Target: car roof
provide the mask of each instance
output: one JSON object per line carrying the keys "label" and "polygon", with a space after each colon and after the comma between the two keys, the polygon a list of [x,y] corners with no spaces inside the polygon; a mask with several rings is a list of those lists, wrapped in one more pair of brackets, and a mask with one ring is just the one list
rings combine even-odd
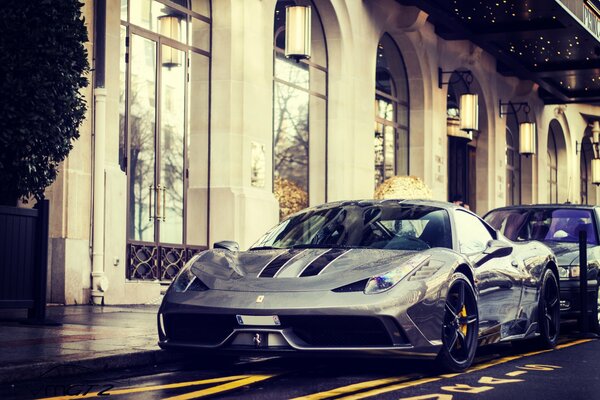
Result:
{"label": "car roof", "polygon": [[596,205],[575,204],[567,203],[559,204],[561,203],[549,203],[547,204],[529,204],[509,206],[501,207],[490,210],[486,215],[492,212],[506,210],[512,210],[535,209],[583,209],[588,210],[597,209],[600,207]]}
{"label": "car roof", "polygon": [[381,200],[375,199],[364,199],[362,200],[344,200],[325,203],[309,208],[315,210],[319,209],[336,207],[349,205],[370,206],[381,206],[390,205],[425,206],[447,209],[464,208],[449,202],[425,199],[385,199]]}

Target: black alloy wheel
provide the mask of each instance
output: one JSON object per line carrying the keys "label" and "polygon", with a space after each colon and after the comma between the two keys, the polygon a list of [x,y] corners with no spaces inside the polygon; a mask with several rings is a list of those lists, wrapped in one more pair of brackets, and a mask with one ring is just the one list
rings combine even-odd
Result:
{"label": "black alloy wheel", "polygon": [[455,273],[451,279],[445,304],[442,332],[442,348],[438,356],[437,360],[445,370],[456,372],[464,371],[470,366],[474,358],[477,346],[478,332],[478,314],[477,303],[473,287],[465,275],[461,273]]}
{"label": "black alloy wheel", "polygon": [[540,338],[539,339],[541,346],[545,348],[551,348],[555,347],[560,331],[560,293],[556,276],[552,271],[548,269],[543,274],[539,300],[538,305],[538,317]]}

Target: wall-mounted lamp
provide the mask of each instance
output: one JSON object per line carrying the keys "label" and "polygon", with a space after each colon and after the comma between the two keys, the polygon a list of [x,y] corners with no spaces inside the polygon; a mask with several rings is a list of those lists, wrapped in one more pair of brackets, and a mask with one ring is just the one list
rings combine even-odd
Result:
{"label": "wall-mounted lamp", "polygon": [[[448,122],[448,135],[472,140],[472,131],[478,131],[478,94],[468,92],[461,95],[459,101],[459,110],[460,122],[457,130],[454,121]],[[445,85],[457,83],[461,81],[464,83],[468,91],[473,80],[472,72],[467,70],[463,71],[444,71],[438,67],[438,87],[441,88]],[[451,77],[448,81],[444,81],[443,76],[450,73]],[[455,80],[452,80],[452,74],[456,76]]]}
{"label": "wall-mounted lamp", "polygon": [[[591,180],[594,185],[600,185],[600,120],[595,120],[590,124],[591,130],[592,135],[591,136],[593,153],[593,157],[591,161],[591,173],[592,177]],[[576,141],[576,154],[584,151],[583,147],[584,143],[583,141],[581,142]]]}
{"label": "wall-mounted lamp", "polygon": [[[522,108],[525,114],[525,121],[519,123],[519,153],[528,157],[536,153],[536,140],[537,136],[536,131],[536,126],[535,122],[530,122],[529,119],[530,105],[526,102],[515,103],[511,102],[503,103],[499,99],[499,116],[514,114],[516,118],[518,113]],[[503,111],[503,107],[507,107],[505,111]]]}
{"label": "wall-mounted lamp", "polygon": [[600,185],[600,159],[596,158],[595,158],[591,160],[592,184],[596,185]]}
{"label": "wall-mounted lamp", "polygon": [[294,59],[298,62],[302,59],[309,59],[311,56],[311,6],[288,6],[286,9],[285,48],[285,56]]}
{"label": "wall-mounted lamp", "polygon": [[[158,18],[159,30],[160,34],[175,40],[180,41],[181,39],[181,16],[172,14],[157,17]],[[181,65],[180,55],[181,51],[168,46],[162,46],[162,65],[170,69]]]}

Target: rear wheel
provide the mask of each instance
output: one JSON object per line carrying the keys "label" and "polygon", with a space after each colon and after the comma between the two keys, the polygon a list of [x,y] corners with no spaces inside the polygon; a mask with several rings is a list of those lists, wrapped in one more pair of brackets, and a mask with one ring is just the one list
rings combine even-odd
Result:
{"label": "rear wheel", "polygon": [[539,331],[540,335],[539,340],[539,344],[545,348],[553,348],[556,344],[559,335],[560,327],[560,296],[557,278],[551,270],[546,270],[543,275],[539,301],[538,304],[538,313]]}
{"label": "rear wheel", "polygon": [[461,273],[455,273],[450,282],[445,306],[442,330],[442,348],[438,356],[437,361],[443,369],[455,372],[463,371],[470,366],[474,358],[477,346],[478,326],[478,315],[477,304],[474,289],[465,275]]}

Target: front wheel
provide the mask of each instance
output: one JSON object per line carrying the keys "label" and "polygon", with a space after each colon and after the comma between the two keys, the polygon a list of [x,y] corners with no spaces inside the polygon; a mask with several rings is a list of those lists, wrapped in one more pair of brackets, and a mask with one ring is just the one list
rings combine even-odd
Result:
{"label": "front wheel", "polygon": [[451,279],[445,304],[442,332],[442,348],[436,360],[443,369],[454,372],[465,371],[472,363],[476,352],[478,335],[478,314],[477,303],[473,287],[465,275],[461,273],[455,273]]}

